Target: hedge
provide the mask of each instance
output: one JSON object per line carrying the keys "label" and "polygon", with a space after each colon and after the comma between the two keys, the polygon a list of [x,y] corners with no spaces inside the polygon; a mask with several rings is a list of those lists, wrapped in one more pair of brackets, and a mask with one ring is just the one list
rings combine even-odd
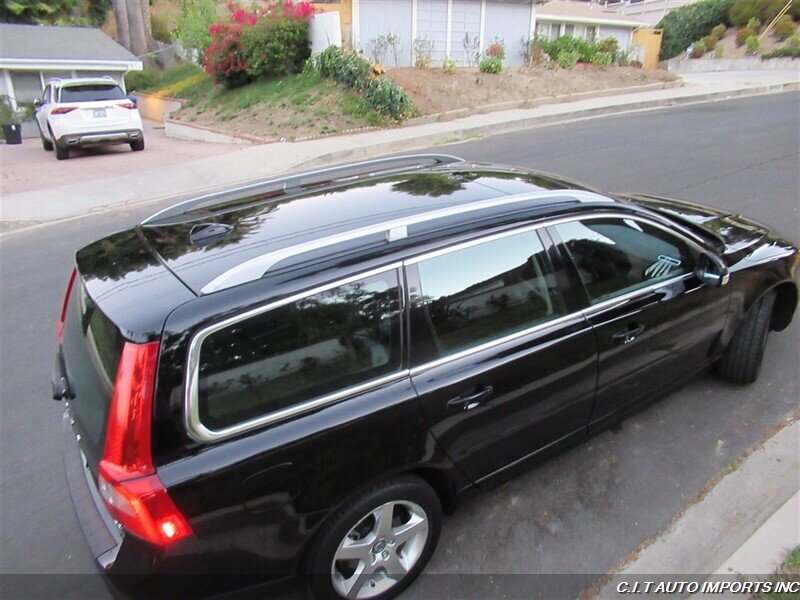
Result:
{"label": "hedge", "polygon": [[699,2],[682,6],[673,10],[664,17],[655,27],[664,29],[661,53],[660,58],[664,60],[677,56],[694,42],[710,34],[715,26],[726,23],[729,12],[735,0],[703,0]]}

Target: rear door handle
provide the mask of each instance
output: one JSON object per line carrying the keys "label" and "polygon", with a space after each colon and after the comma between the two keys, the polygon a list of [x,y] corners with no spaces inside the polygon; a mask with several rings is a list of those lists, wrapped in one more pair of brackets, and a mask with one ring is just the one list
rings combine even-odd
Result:
{"label": "rear door handle", "polygon": [[447,403],[448,409],[459,411],[470,411],[480,406],[481,402],[490,396],[493,392],[493,386],[483,386],[474,393],[452,399]]}
{"label": "rear door handle", "polygon": [[611,336],[613,341],[618,344],[628,344],[632,342],[645,331],[645,326],[640,324],[631,324],[629,327]]}

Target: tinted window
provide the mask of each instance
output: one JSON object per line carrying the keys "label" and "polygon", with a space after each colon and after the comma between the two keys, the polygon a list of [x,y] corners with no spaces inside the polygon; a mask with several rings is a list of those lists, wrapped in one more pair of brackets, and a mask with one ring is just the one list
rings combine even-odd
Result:
{"label": "tinted window", "polygon": [[544,249],[535,231],[529,231],[458,250],[422,261],[418,264],[423,307],[433,334],[433,343],[439,356],[483,343],[530,327],[564,312],[563,304],[544,255]]}
{"label": "tinted window", "polygon": [[396,270],[332,289],[274,309],[211,334],[202,343],[199,370],[199,407],[202,424],[212,429],[219,429],[312,399],[395,372],[401,368],[400,335],[400,294]]}
{"label": "tinted window", "polygon": [[688,246],[677,238],[658,228],[637,220],[616,218],[573,221],[557,225],[556,229],[564,242],[593,303],[692,271],[695,265]]}
{"label": "tinted window", "polygon": [[93,85],[67,86],[62,88],[60,102],[84,102],[114,100],[120,100],[126,98],[121,88],[115,84],[91,84]]}

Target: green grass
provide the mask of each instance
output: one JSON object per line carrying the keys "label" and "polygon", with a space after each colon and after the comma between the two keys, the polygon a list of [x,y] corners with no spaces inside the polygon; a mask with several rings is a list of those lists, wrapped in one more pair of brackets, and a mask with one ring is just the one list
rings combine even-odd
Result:
{"label": "green grass", "polygon": [[[782,566],[777,573],[770,578],[772,582],[781,581],[796,581],[800,573],[800,547],[797,547],[788,554]],[[762,600],[797,600],[798,595],[789,592],[783,593],[771,592],[762,594],[761,595]]]}
{"label": "green grass", "polygon": [[362,97],[353,92],[349,92],[340,100],[340,107],[344,115],[363,118],[370,126],[382,126],[388,124],[388,119],[384,117],[371,108]]}

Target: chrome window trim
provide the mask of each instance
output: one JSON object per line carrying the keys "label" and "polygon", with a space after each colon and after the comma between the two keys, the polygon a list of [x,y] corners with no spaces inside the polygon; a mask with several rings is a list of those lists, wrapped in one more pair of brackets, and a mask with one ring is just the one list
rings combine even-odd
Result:
{"label": "chrome window trim", "polygon": [[611,199],[592,192],[577,190],[552,190],[540,192],[531,192],[494,198],[466,204],[454,206],[396,219],[317,239],[266,253],[248,260],[219,275],[201,288],[200,293],[204,295],[260,279],[271,267],[288,258],[371,235],[384,233],[388,235],[390,231],[451,216],[533,200],[567,198],[587,202],[611,202]]}
{"label": "chrome window trim", "polygon": [[[635,297],[646,294],[658,289],[692,277],[694,273],[690,272],[643,287],[584,308],[535,325],[527,329],[509,334],[501,338],[480,344],[414,367],[410,371],[412,378],[425,371],[527,336],[545,330],[550,327],[557,327],[579,317],[586,322],[592,315],[616,304],[622,304]],[[534,224],[490,235],[426,253],[403,261],[403,267],[469,247],[515,235],[573,221],[585,220],[589,218],[630,218],[644,222],[677,236],[696,249],[703,252],[708,251],[679,232],[675,232],[665,226],[653,221],[651,217],[611,211],[593,214],[573,215]]]}
{"label": "chrome window trim", "polygon": [[408,377],[409,373],[408,369],[403,369],[370,381],[268,413],[258,417],[220,429],[210,429],[201,422],[199,411],[199,361],[203,341],[210,335],[232,325],[316,294],[390,271],[397,271],[398,285],[400,289],[401,321],[403,317],[403,291],[402,262],[395,262],[387,265],[367,271],[298,293],[288,297],[228,318],[200,330],[191,338],[187,355],[187,381],[184,393],[184,424],[189,436],[197,442],[213,442],[286,419],[339,401],[350,396]]}

